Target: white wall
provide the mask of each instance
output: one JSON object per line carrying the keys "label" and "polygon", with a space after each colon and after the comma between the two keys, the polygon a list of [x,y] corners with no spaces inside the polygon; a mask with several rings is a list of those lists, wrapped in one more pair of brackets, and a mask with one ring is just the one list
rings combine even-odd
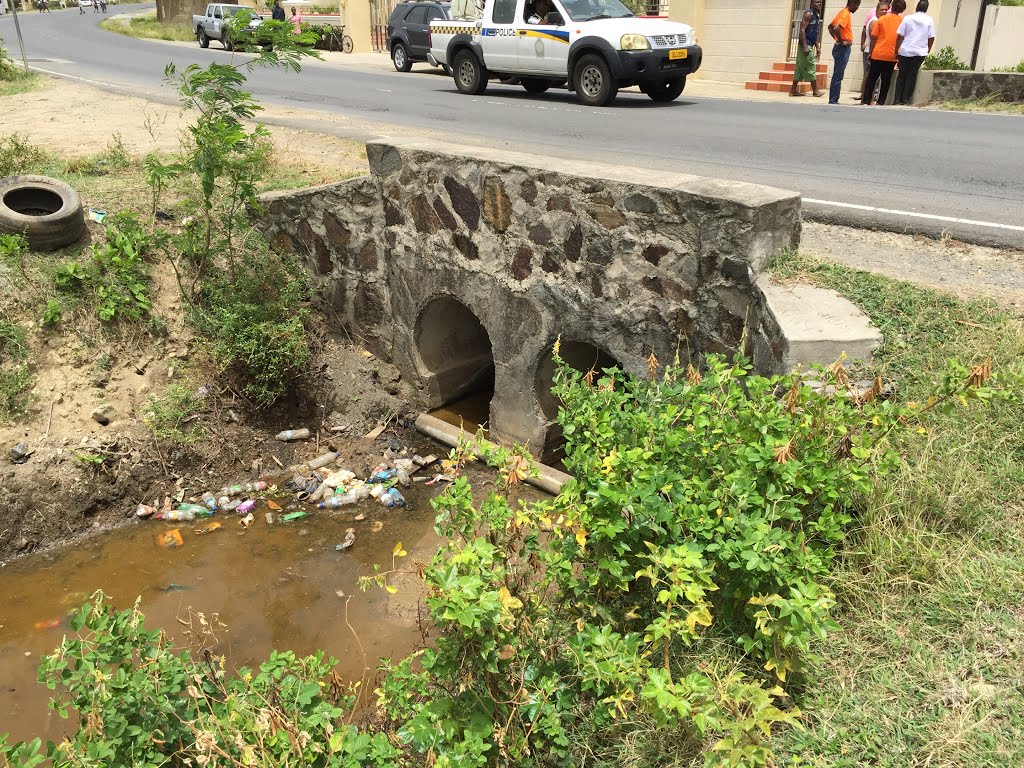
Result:
{"label": "white wall", "polygon": [[704,56],[700,72],[702,77],[709,80],[740,82],[757,79],[759,70],[770,70],[773,62],[785,60],[788,31],[788,18],[791,0],[706,0],[703,18],[703,30],[699,34]]}
{"label": "white wall", "polygon": [[969,64],[972,56],[983,0],[946,0],[942,14],[936,20],[936,33],[935,52],[946,46],[953,47],[960,59]]}
{"label": "white wall", "polygon": [[1024,59],[1024,7],[1002,6],[989,6],[987,10],[976,69],[989,71],[995,68],[1015,66]]}

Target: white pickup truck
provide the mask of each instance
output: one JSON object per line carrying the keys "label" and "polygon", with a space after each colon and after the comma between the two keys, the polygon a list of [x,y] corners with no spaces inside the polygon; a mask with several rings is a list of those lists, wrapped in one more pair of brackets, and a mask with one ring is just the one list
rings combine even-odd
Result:
{"label": "white pickup truck", "polygon": [[192,15],[192,28],[201,48],[208,48],[210,40],[219,40],[225,49],[231,50],[233,46],[229,33],[228,20],[236,14],[244,14],[249,17],[248,28],[251,32],[262,22],[262,18],[253,8],[236,4],[212,3],[207,6],[205,15]]}
{"label": "white pickup truck", "polygon": [[428,62],[450,67],[459,92],[478,95],[486,90],[489,80],[518,81],[528,92],[537,93],[565,84],[587,106],[610,105],[620,88],[636,85],[654,101],[668,102],[677,98],[684,89],[687,75],[700,68],[702,53],[692,28],[684,24],[636,16],[619,0],[487,0],[478,20],[435,20],[430,25],[431,41]]}

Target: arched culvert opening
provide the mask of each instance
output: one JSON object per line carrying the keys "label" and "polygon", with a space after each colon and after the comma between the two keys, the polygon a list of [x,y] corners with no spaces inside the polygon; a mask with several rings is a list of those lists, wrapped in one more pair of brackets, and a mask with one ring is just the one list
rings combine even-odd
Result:
{"label": "arched culvert opening", "polygon": [[435,416],[473,432],[480,425],[486,428],[489,417],[490,403],[494,393],[495,368],[491,344],[487,331],[472,311],[459,301],[449,296],[433,299],[420,313],[415,330],[415,343],[420,360],[427,373],[427,388]]}
{"label": "arched culvert opening", "polygon": [[[552,465],[562,460],[565,454],[565,442],[561,426],[555,422],[560,402],[552,391],[555,366],[552,352],[550,349],[540,361],[535,378],[535,391],[544,417],[549,423],[541,460]],[[560,345],[560,355],[565,363],[583,374],[593,369],[599,377],[606,368],[623,368],[622,364],[604,349],[590,343],[572,340],[561,340]]]}

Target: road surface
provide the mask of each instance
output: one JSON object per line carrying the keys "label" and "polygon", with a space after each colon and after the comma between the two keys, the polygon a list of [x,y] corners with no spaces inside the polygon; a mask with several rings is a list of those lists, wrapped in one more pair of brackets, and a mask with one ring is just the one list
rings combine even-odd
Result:
{"label": "road surface", "polygon": [[[451,79],[418,65],[409,75],[314,61],[300,75],[260,70],[249,79],[253,92],[267,104],[315,111],[286,123],[363,139],[402,132],[573,158],[602,160],[636,167],[639,180],[645,169],[660,168],[795,189],[804,195],[805,216],[818,220],[935,235],[945,232],[961,240],[1024,248],[1024,152],[1021,147],[1024,117],[901,108],[872,108],[682,96],[675,104],[656,104],[641,94],[623,93],[611,108],[584,108],[565,90],[532,97],[519,87],[494,85],[480,98],[458,94]],[[209,49],[131,38],[99,29],[99,15],[65,11],[48,14],[24,13],[20,16],[31,66],[47,72],[84,79],[102,87],[115,87],[162,101],[175,102],[174,92],[162,82],[165,65],[227,61],[231,55],[213,43]],[[0,17],[0,32],[13,50],[16,46],[10,16]],[[317,119],[314,113],[346,116],[344,126]],[[120,11],[146,8],[139,5],[115,7]]]}

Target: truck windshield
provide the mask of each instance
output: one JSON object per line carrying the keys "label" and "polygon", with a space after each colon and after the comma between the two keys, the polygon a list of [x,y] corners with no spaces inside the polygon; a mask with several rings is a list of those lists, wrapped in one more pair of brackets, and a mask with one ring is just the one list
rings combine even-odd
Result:
{"label": "truck windshield", "polygon": [[245,13],[251,15],[256,15],[254,10],[248,7],[234,6],[236,7],[228,6],[223,6],[224,14],[229,16],[233,16],[244,12]]}
{"label": "truck windshield", "polygon": [[622,18],[633,17],[634,13],[619,0],[561,0],[563,5],[571,20],[579,22],[607,18]]}

